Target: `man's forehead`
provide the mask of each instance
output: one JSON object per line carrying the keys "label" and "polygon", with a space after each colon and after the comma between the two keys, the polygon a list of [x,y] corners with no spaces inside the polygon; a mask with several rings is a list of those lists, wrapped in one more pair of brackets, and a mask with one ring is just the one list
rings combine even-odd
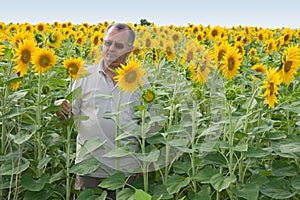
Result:
{"label": "man's forehead", "polygon": [[129,36],[130,32],[128,29],[122,29],[120,30],[114,27],[111,28],[107,31],[106,36],[113,37],[119,38],[118,37],[122,38],[126,37],[125,38]]}

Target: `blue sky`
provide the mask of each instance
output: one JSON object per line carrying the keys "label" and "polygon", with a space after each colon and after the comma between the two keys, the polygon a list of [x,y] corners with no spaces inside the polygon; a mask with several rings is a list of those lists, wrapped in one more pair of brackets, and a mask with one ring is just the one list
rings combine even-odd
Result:
{"label": "blue sky", "polygon": [[186,26],[190,23],[197,25],[201,24],[205,26],[209,24],[213,26],[217,25],[229,27],[241,25],[244,26],[256,26],[268,28],[279,28],[283,27],[300,28],[300,0],[286,0],[282,1],[268,0],[209,0],[205,1],[199,0],[179,0],[175,1],[163,0],[105,0],[46,0],[6,0],[1,2],[0,17],[0,21],[5,22],[22,23],[27,22],[34,24],[41,22],[47,22],[52,23],[56,21],[61,22],[65,22],[70,21],[75,24],[79,24],[85,22],[92,24],[105,21],[110,21],[140,23],[140,19],[145,19],[158,25],[170,25],[170,24]]}

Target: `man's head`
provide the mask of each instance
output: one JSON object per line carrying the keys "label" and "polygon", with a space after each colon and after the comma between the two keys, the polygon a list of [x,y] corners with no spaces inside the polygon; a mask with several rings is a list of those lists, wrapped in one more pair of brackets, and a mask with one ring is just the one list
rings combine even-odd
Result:
{"label": "man's head", "polygon": [[126,24],[121,23],[118,23],[111,25],[108,27],[104,37],[103,46],[103,54],[104,66],[107,67],[114,69],[120,66],[120,64],[125,64],[127,58],[130,53],[133,49],[133,45],[135,38],[135,34],[133,30]]}

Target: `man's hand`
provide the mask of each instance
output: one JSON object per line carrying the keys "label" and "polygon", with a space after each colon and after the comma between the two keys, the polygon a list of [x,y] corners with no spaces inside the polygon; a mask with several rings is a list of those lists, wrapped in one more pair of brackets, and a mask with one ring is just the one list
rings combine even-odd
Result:
{"label": "man's hand", "polygon": [[63,120],[67,118],[67,117],[71,111],[71,106],[68,100],[64,99],[62,99],[57,101],[56,100],[55,105],[61,106],[61,110],[59,111],[55,111],[56,115],[57,115],[59,120]]}

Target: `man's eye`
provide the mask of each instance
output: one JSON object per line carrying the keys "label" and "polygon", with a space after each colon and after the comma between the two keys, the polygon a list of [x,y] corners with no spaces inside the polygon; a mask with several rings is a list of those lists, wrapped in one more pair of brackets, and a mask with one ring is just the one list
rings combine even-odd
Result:
{"label": "man's eye", "polygon": [[115,47],[118,49],[123,49],[124,45],[120,43],[115,43]]}
{"label": "man's eye", "polygon": [[112,41],[106,41],[103,43],[107,46],[111,46],[112,45]]}

